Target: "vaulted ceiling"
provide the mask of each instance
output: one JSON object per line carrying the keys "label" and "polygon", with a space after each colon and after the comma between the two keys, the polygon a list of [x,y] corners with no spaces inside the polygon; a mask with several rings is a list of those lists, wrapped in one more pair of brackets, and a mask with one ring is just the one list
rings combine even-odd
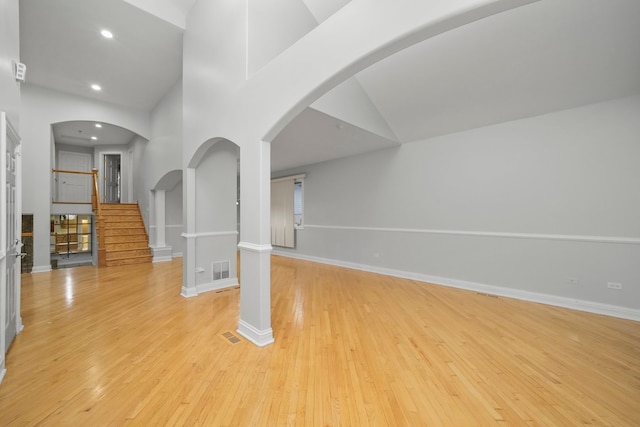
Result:
{"label": "vaulted ceiling", "polygon": [[[372,66],[336,88],[310,106],[272,142],[272,170],[278,170],[355,154],[491,124],[513,120],[628,95],[640,92],[640,2],[634,0],[544,0],[470,24],[420,43]],[[21,0],[21,61],[27,64],[27,83],[138,109],[151,110],[181,75],[183,20],[195,0],[169,0],[150,2],[143,0]],[[349,0],[300,0],[319,23],[347,4]],[[99,35],[104,25],[117,36],[109,40]],[[101,84],[102,92],[93,92],[89,86],[93,83]]]}

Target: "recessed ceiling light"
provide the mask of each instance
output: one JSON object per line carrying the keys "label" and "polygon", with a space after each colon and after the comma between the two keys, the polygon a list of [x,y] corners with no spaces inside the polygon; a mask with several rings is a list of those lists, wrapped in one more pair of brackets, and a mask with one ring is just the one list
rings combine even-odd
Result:
{"label": "recessed ceiling light", "polygon": [[97,137],[95,136],[91,136],[91,140],[97,140]]}
{"label": "recessed ceiling light", "polygon": [[100,123],[96,123],[95,126],[97,128],[102,128],[102,125]]}
{"label": "recessed ceiling light", "polygon": [[100,85],[96,84],[92,84],[91,87],[94,91],[101,91],[101,89],[102,89]]}
{"label": "recessed ceiling light", "polygon": [[102,29],[104,30],[101,30],[101,34],[104,38],[111,39],[113,38],[113,33],[110,31],[106,29]]}

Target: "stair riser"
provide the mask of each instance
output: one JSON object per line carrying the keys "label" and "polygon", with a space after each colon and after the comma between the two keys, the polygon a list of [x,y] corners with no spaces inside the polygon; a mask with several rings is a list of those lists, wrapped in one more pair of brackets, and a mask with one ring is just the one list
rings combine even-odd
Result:
{"label": "stair riser", "polygon": [[133,242],[111,243],[106,244],[107,251],[123,250],[140,249],[148,249],[148,243],[145,241],[141,241],[137,242]]}
{"label": "stair riser", "polygon": [[125,235],[109,236],[105,236],[105,241],[106,245],[119,243],[136,242],[143,242],[147,245],[147,238],[146,234],[138,234],[136,235]]}
{"label": "stair riser", "polygon": [[139,215],[127,214],[124,214],[120,215],[110,215],[105,218],[106,223],[126,222],[133,223],[141,223],[141,220]]}
{"label": "stair riser", "polygon": [[134,228],[114,228],[105,230],[105,237],[113,236],[134,235],[144,235],[146,238],[146,232],[144,228],[140,227]]}
{"label": "stair riser", "polygon": [[107,261],[107,267],[113,267],[118,266],[138,264],[149,263],[152,261],[151,256],[147,257],[141,258],[135,258],[123,259],[119,260]]}
{"label": "stair riser", "polygon": [[113,250],[115,251],[108,250],[106,255],[107,257],[107,261],[126,258],[142,256],[151,256],[150,251],[147,247],[147,249],[119,250]]}

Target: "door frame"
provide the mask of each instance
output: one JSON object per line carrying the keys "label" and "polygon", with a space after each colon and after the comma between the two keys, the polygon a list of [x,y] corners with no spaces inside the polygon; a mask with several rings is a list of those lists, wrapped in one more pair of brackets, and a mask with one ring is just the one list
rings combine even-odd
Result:
{"label": "door frame", "polygon": [[123,170],[124,162],[126,158],[124,151],[100,151],[97,155],[98,171],[99,187],[101,192],[101,201],[104,201],[105,165],[105,156],[110,155],[120,155],[120,169],[121,167],[120,176],[121,176],[120,189],[121,195],[120,200],[121,204],[129,196],[125,192],[126,186],[124,181],[126,176]]}
{"label": "door frame", "polygon": [[7,230],[7,216],[6,212],[7,200],[6,184],[7,180],[6,172],[7,162],[6,154],[7,144],[9,139],[15,143],[16,159],[15,171],[16,177],[15,187],[16,191],[14,209],[15,219],[14,223],[15,229],[13,234],[17,237],[21,235],[22,193],[22,180],[21,143],[18,133],[8,119],[6,113],[0,112],[0,152],[1,156],[0,163],[0,332],[0,383],[6,373],[5,360],[7,343],[5,335],[6,331],[7,291],[7,263],[14,263],[14,301],[16,312],[16,335],[22,331],[23,327],[20,311],[20,290],[21,282],[19,257],[15,255],[20,252],[21,244],[19,240],[10,245],[8,241]]}

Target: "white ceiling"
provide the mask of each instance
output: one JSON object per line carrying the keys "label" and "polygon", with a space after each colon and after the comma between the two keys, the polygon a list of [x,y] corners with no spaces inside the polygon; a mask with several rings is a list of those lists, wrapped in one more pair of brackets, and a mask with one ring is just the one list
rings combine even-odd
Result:
{"label": "white ceiling", "polygon": [[[428,40],[375,64],[316,102],[282,131],[272,144],[272,170],[278,170],[355,154],[440,135],[536,115],[640,92],[640,0],[543,0],[536,3],[494,16]],[[27,83],[130,107],[151,110],[181,75],[182,40],[184,15],[171,20],[166,17],[187,12],[195,0],[20,0],[21,26],[21,61],[27,65]],[[346,4],[349,0],[299,0],[305,3],[319,23]],[[115,33],[114,40],[105,40],[98,33],[105,26]],[[93,81],[102,84],[103,92],[95,93],[88,88]],[[364,117],[359,106],[371,110]],[[138,8],[150,9],[156,16]]]}
{"label": "white ceiling", "polygon": [[[70,121],[53,124],[54,141],[57,143],[77,146],[94,147],[98,145],[125,145],[132,141],[137,135],[137,134],[121,127],[105,123],[99,123],[87,121]],[[98,123],[101,127],[95,127]]]}

